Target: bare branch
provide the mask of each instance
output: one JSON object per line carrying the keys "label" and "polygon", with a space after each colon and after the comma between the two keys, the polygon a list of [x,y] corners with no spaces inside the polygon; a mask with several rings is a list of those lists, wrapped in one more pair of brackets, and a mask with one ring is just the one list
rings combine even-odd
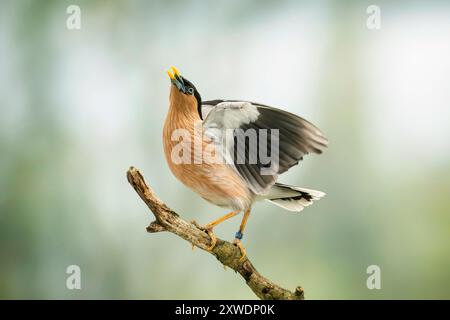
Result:
{"label": "bare branch", "polygon": [[247,257],[240,261],[241,253],[238,247],[227,241],[217,239],[216,245],[211,252],[206,249],[211,245],[209,236],[206,232],[200,229],[193,224],[181,219],[179,215],[166,206],[161,200],[157,198],[153,191],[146,183],[142,175],[137,168],[131,167],[127,173],[127,179],[141,198],[153,213],[156,219],[147,228],[147,232],[152,233],[166,231],[173,233],[194,245],[212,254],[224,265],[238,272],[245,280],[247,284],[251,289],[260,299],[271,300],[304,300],[304,292],[301,287],[297,287],[294,292],[282,288],[260,274],[255,268]]}

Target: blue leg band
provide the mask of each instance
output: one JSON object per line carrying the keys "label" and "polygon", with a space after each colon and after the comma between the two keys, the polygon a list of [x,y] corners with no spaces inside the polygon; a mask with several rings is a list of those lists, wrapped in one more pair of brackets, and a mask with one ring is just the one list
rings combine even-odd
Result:
{"label": "blue leg band", "polygon": [[243,232],[242,234],[239,230],[237,233],[236,231],[235,238],[241,240],[243,237]]}

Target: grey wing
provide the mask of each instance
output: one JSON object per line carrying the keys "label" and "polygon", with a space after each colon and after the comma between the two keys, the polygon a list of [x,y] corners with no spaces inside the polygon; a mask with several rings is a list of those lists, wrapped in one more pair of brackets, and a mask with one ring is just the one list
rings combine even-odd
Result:
{"label": "grey wing", "polygon": [[215,108],[218,104],[224,102],[224,100],[212,100],[210,101],[203,101],[201,107],[201,111],[200,109],[201,114],[200,115],[201,119],[205,120],[207,117],[210,111]]}
{"label": "grey wing", "polygon": [[[277,176],[297,164],[307,153],[315,153],[320,154],[327,145],[328,141],[318,128],[303,118],[282,110],[260,104],[243,101],[231,101],[215,100],[204,102],[202,109],[204,133],[218,144],[226,162],[233,166],[255,194],[261,195],[267,193],[276,181]],[[244,133],[256,132],[256,140],[252,142],[253,135]],[[267,162],[267,157],[261,156],[270,154],[270,163]],[[239,143],[239,135],[244,135],[240,142],[244,141],[245,143]]]}

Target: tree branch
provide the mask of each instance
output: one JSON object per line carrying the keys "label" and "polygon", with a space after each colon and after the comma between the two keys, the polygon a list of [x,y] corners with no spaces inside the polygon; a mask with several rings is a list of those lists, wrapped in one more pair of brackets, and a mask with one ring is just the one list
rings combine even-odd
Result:
{"label": "tree branch", "polygon": [[240,261],[241,253],[238,247],[229,242],[219,239],[211,252],[206,249],[211,245],[210,238],[207,233],[193,224],[181,219],[179,215],[166,206],[161,200],[157,198],[152,189],[148,186],[139,170],[131,166],[127,173],[127,177],[128,181],[153,213],[156,219],[147,228],[147,232],[152,233],[167,231],[173,233],[194,245],[212,254],[225,266],[229,267],[239,273],[245,280],[247,284],[251,289],[260,299],[273,300],[304,300],[304,292],[301,287],[297,287],[294,292],[282,288],[260,274],[255,268],[247,257]]}

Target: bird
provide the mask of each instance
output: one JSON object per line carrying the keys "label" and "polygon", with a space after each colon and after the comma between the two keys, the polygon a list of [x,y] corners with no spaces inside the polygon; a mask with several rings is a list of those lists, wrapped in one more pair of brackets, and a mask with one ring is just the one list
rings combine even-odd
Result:
{"label": "bird", "polygon": [[[201,227],[196,221],[191,221],[208,234],[211,242],[207,250],[212,251],[218,241],[213,230],[219,224],[243,212],[243,217],[233,242],[240,250],[242,260],[248,255],[241,241],[253,204],[257,201],[264,200],[289,211],[299,212],[324,196],[324,192],[306,188],[288,185],[277,182],[278,176],[297,164],[309,153],[321,154],[328,144],[328,140],[320,130],[310,122],[292,113],[262,104],[243,100],[226,100],[220,99],[203,101],[199,92],[192,82],[180,74],[178,68],[172,67],[167,72],[170,80],[169,107],[163,129],[163,144],[165,157],[172,174],[186,186],[214,205],[233,210],[225,215]],[[264,142],[269,146],[276,146],[271,154],[276,161],[269,165],[258,153],[261,149],[260,142]],[[242,134],[253,129],[257,134],[257,140],[239,147],[236,136]],[[207,154],[215,161],[203,161]],[[249,161],[256,154],[256,160]],[[272,134],[269,139],[268,133]]]}

